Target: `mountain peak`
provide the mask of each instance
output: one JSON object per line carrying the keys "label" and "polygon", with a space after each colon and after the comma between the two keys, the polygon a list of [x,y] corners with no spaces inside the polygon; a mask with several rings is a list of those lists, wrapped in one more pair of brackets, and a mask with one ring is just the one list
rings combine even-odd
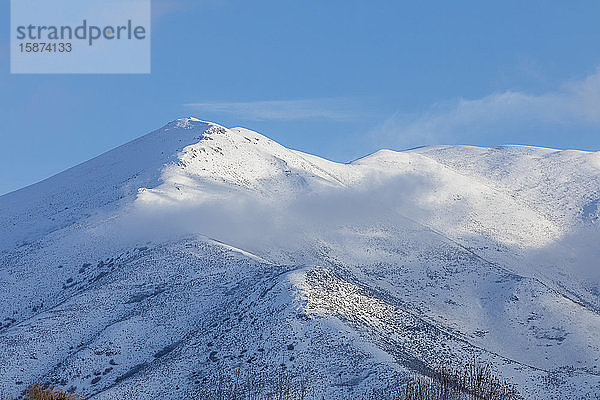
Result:
{"label": "mountain peak", "polygon": [[[239,371],[242,366],[279,368],[282,359],[289,371],[307,371],[326,392],[314,398],[353,398],[390,376],[406,377],[447,364],[463,365],[475,357],[492,363],[529,398],[562,398],[564,393],[591,399],[599,387],[600,278],[597,272],[600,211],[600,153],[564,152],[517,147],[432,146],[403,152],[383,150],[346,165],[289,149],[247,128],[230,128],[191,117],[175,120],[157,130],[37,184],[0,197],[0,313],[0,392],[16,396],[34,379],[77,387],[80,394],[102,400],[118,398],[180,398],[182,393],[201,398],[196,379],[210,377],[211,370]],[[347,386],[352,388],[347,397],[338,395]],[[340,385],[342,377],[353,384]]]}
{"label": "mountain peak", "polygon": [[179,118],[174,120],[170,122],[161,129],[168,131],[175,129],[193,129],[197,128],[202,129],[207,129],[213,126],[221,126],[217,124],[209,121],[201,120],[195,117],[188,117],[184,118]]}

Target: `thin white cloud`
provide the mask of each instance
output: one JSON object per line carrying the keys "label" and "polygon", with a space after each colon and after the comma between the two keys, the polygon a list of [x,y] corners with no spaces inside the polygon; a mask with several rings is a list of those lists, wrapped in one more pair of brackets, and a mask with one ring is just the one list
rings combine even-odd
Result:
{"label": "thin white cloud", "polygon": [[389,118],[371,132],[375,140],[386,144],[407,147],[427,144],[465,142],[471,142],[484,132],[492,130],[512,129],[536,126],[572,126],[577,125],[600,126],[600,70],[583,80],[565,83],[555,91],[537,95],[514,91],[508,91],[492,94],[479,99],[460,99],[454,102],[436,105],[427,112],[418,116],[397,114]]}
{"label": "thin white cloud", "polygon": [[254,120],[278,120],[282,121],[314,119],[341,120],[348,120],[358,117],[358,107],[351,99],[345,98],[320,98],[318,99],[289,100],[254,101],[248,102],[206,102],[186,104],[186,106],[190,107],[200,112],[213,114],[228,115],[234,116],[239,119]]}

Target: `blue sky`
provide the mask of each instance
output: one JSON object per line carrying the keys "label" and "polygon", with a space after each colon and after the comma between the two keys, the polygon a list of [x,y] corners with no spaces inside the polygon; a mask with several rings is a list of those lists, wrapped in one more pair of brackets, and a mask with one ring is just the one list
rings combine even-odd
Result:
{"label": "blue sky", "polygon": [[[153,1],[152,68],[151,75],[9,75],[9,29],[0,31],[0,139],[0,194],[34,183],[157,128],[174,119],[192,115],[228,126],[243,126],[260,132],[287,146],[339,161],[348,161],[381,148],[403,149],[428,144],[472,144],[477,145],[524,144],[600,151],[600,30],[598,1],[504,1],[500,2],[454,1],[397,2],[393,1],[326,1],[158,0]],[[2,1],[0,12],[8,27],[9,1]]]}

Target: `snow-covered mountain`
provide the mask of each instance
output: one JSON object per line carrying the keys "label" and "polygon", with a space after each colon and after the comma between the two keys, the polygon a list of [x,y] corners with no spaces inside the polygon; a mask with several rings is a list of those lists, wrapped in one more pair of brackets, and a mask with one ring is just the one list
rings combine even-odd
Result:
{"label": "snow-covered mountain", "polygon": [[600,153],[513,146],[483,148],[464,146],[435,146],[400,152],[383,150],[345,165],[288,149],[255,132],[240,128],[229,128],[190,118],[177,120],[156,131],[37,184],[0,197],[0,393],[18,395],[33,378],[97,399],[195,398],[214,371],[287,370],[292,375],[309,376],[319,398],[352,398],[394,376],[408,376],[433,370],[442,365],[461,365],[474,358],[494,363],[497,373],[515,383],[525,399],[596,399],[600,393]]}

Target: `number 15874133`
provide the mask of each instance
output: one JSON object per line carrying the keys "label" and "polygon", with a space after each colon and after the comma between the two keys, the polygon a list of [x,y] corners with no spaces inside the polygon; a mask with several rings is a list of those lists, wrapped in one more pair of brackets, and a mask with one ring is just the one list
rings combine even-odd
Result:
{"label": "number 15874133", "polygon": [[35,42],[33,43],[20,43],[19,48],[22,53],[40,53],[44,52],[55,53],[68,53],[72,51],[72,44],[68,42],[64,43],[41,43]]}

